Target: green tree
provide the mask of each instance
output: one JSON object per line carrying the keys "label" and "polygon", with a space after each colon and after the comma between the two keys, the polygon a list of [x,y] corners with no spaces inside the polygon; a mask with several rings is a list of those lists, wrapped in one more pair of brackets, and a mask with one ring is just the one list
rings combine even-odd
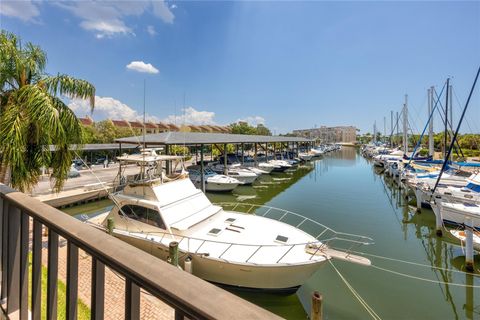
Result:
{"label": "green tree", "polygon": [[232,134],[241,134],[252,135],[256,134],[256,129],[252,126],[250,126],[247,122],[241,121],[239,121],[239,122],[231,124],[230,125]]}
{"label": "green tree", "polygon": [[258,124],[256,128],[256,134],[259,135],[271,136],[272,134],[270,130],[266,126],[262,124]]}
{"label": "green tree", "polygon": [[[94,106],[95,88],[87,81],[76,79],[67,75],[50,76],[45,73],[47,58],[45,53],[40,47],[28,42],[23,46],[19,38],[13,34],[2,30],[0,36],[0,182],[6,183],[22,191],[30,190],[37,183],[41,173],[41,168],[51,166],[53,170],[51,177],[55,181],[54,190],[60,190],[66,180],[74,154],[68,147],[72,144],[81,144],[83,136],[82,127],[72,110],[60,99],[64,96],[74,98],[88,99],[92,110]],[[56,152],[51,153],[48,149],[48,145],[55,145]]]}

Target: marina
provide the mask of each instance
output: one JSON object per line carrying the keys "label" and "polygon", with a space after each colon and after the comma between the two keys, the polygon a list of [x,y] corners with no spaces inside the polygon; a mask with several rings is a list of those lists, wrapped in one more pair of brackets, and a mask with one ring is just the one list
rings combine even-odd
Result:
{"label": "marina", "polygon": [[141,320],[221,320],[480,319],[480,22],[480,1],[182,1],[166,0],[122,1],[0,0],[0,320]]}
{"label": "marina", "polygon": [[[323,223],[340,232],[361,234],[372,238],[375,243],[360,250],[372,261],[372,266],[368,267],[335,260],[334,265],[381,318],[394,318],[400,314],[413,318],[423,318],[428,317],[473,319],[479,316],[478,299],[480,280],[477,272],[467,273],[464,267],[465,256],[460,241],[447,234],[440,238],[435,235],[435,215],[427,208],[420,215],[416,211],[416,206],[408,203],[403,189],[399,189],[394,180],[375,169],[370,161],[362,157],[358,148],[344,147],[310,163],[300,166],[295,170],[260,177],[252,186],[239,186],[231,193],[206,193],[212,203],[245,203],[243,211],[250,209],[250,204],[269,206],[293,211]],[[237,289],[226,288],[232,292],[284,317],[295,319],[303,318],[310,307],[310,295],[313,290],[319,290],[324,296],[325,316],[335,318],[369,318],[368,314],[352,295],[336,272],[329,264],[318,270],[295,294],[284,296],[272,294],[252,293]],[[112,205],[108,200],[64,209],[69,215],[92,214],[110,209]],[[475,270],[480,266],[479,256],[475,254]],[[439,306],[433,310],[428,306],[433,304]]]}

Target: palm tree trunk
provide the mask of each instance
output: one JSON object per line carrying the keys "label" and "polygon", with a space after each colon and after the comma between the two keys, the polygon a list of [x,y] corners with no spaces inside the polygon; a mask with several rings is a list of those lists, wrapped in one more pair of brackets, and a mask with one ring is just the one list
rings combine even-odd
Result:
{"label": "palm tree trunk", "polygon": [[2,183],[6,185],[10,185],[11,180],[10,171],[10,167],[6,165],[2,164],[0,164],[0,183]]}

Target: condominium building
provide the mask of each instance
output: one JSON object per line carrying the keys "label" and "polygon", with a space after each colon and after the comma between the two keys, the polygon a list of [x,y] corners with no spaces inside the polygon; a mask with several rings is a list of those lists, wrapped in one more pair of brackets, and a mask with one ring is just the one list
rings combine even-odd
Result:
{"label": "condominium building", "polygon": [[324,143],[337,143],[341,142],[350,143],[355,143],[357,130],[354,126],[340,126],[330,127],[322,126],[318,128],[306,129],[293,130],[293,134],[300,137],[305,137],[311,139],[315,139],[319,140]]}

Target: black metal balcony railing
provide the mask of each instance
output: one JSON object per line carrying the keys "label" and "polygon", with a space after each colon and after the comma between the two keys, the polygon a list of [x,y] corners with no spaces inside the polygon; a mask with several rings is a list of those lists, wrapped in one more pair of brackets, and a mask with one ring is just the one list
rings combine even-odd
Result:
{"label": "black metal balcony railing", "polygon": [[[1,295],[3,312],[11,319],[29,319],[29,310],[33,320],[41,319],[41,304],[46,303],[47,319],[57,319],[57,293],[59,236],[67,240],[66,305],[66,319],[77,319],[79,248],[92,256],[91,279],[91,319],[104,319],[105,266],[125,277],[125,319],[140,319],[140,300],[141,288],[175,309],[175,319],[273,319],[279,317],[213,285],[178,269],[158,259],[153,256],[85,224],[31,197],[0,184],[0,247]],[[47,296],[46,301],[42,301],[41,286],[42,262],[42,230],[45,226],[48,230]],[[30,273],[28,257],[31,252],[32,258],[32,267]],[[29,307],[29,277],[31,281],[30,308]]]}

